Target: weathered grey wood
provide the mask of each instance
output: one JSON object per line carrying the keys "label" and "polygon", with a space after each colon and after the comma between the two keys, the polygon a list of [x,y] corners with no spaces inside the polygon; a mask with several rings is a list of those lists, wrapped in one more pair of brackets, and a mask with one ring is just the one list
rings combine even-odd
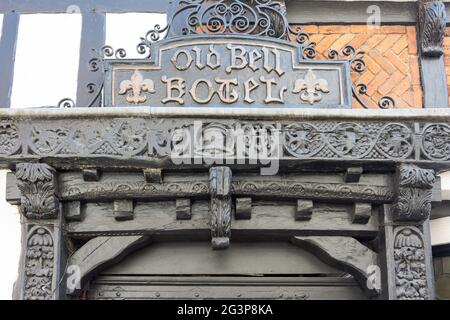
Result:
{"label": "weathered grey wood", "polygon": [[102,54],[100,49],[105,45],[106,27],[106,17],[105,13],[94,11],[83,13],[82,18],[82,25],[78,72],[76,107],[101,107],[101,97],[100,93],[102,89],[102,85],[104,80],[104,75],[101,63],[99,66],[99,70],[95,71],[91,70],[89,60],[96,58],[96,54]]}
{"label": "weathered grey wood", "polygon": [[9,12],[3,15],[3,19],[2,32],[0,36],[0,104],[0,108],[10,108],[13,81],[16,50],[20,15],[14,12]]}
{"label": "weathered grey wood", "polygon": [[325,277],[268,277],[241,277],[237,276],[231,277],[140,277],[114,276],[101,276],[93,281],[88,299],[156,299],[184,299],[188,300],[195,299],[261,299],[270,300],[274,299],[305,300],[319,300],[323,299],[330,300],[363,300],[368,299],[353,278]]}
{"label": "weathered grey wood", "polygon": [[13,11],[21,13],[66,13],[68,9],[75,8],[70,6],[76,6],[83,12],[93,12],[91,11],[114,13],[139,12],[146,12],[165,13],[166,11],[169,0],[153,0],[150,2],[146,0],[131,0],[126,2],[115,0],[39,0],[41,1],[27,0],[18,1],[12,0],[4,0],[0,2],[0,13],[7,13]]}
{"label": "weathered grey wood", "polygon": [[363,172],[363,168],[361,167],[351,167],[349,168],[348,168],[344,176],[344,182],[350,183],[354,183],[359,182],[361,175]]}
{"label": "weathered grey wood", "polygon": [[131,220],[134,218],[133,207],[133,201],[131,200],[115,200],[113,204],[114,208],[114,216],[117,221],[122,221]]}
{"label": "weathered grey wood", "polygon": [[84,169],[83,171],[82,169],[83,179],[84,181],[91,182],[99,181],[100,177],[100,170],[98,169]]}
{"label": "weathered grey wood", "polygon": [[327,263],[336,267],[340,268],[354,276],[366,292],[372,295],[378,295],[378,291],[367,287],[368,273],[369,268],[378,265],[378,257],[376,253],[353,238],[338,236],[334,237],[293,237],[291,241],[295,244],[300,246],[308,250]]}
{"label": "weathered grey wood", "polygon": [[422,57],[420,58],[421,66],[421,71],[422,83],[424,98],[424,108],[444,108],[448,107],[448,93],[446,71],[444,63],[444,57]]}
{"label": "weathered grey wood", "polygon": [[297,203],[297,209],[295,213],[295,220],[299,221],[304,220],[310,220],[314,206],[313,201],[309,200],[298,200]]}
{"label": "weathered grey wood", "polygon": [[415,2],[391,1],[300,1],[286,1],[289,22],[294,23],[301,23],[305,24],[312,23],[361,23],[366,24],[368,19],[372,12],[367,12],[369,6],[376,5],[381,11],[380,13],[381,23],[415,23],[417,20],[417,8]]}
{"label": "weathered grey wood", "polygon": [[[255,175],[238,174],[232,179],[233,194],[239,197],[245,197],[256,195],[263,198],[268,196],[279,199],[287,198],[296,199],[303,197],[321,200],[331,200],[335,194],[335,199],[342,197],[343,201],[359,201],[373,198],[377,202],[388,202],[393,200],[392,178],[386,175],[363,174],[359,183],[349,186],[342,183],[342,176],[338,174],[297,174],[293,173],[287,176],[282,174],[271,178]],[[147,184],[141,174],[134,172],[106,172],[98,183],[85,182],[80,172],[60,173],[59,180],[60,195],[62,200],[95,200],[99,201],[119,197],[123,199],[139,199],[162,198],[191,197],[203,198],[207,196],[209,192],[208,178],[206,173],[186,174],[181,173],[175,174],[166,174],[163,184],[155,183]],[[8,172],[6,196],[8,202],[15,204],[20,200],[20,194],[17,188],[16,177]],[[315,189],[325,186],[325,181],[331,189],[350,188],[351,194],[319,192]],[[298,192],[293,188],[286,187],[278,191],[268,187],[275,182],[282,185],[299,184],[304,188]],[[256,184],[256,190],[246,188],[249,182]],[[378,189],[379,195],[373,195],[372,188]]]}
{"label": "weathered grey wood", "polygon": [[67,221],[80,221],[82,220],[82,216],[81,205],[80,201],[72,201],[64,203],[64,215]]}
{"label": "weathered grey wood", "polygon": [[177,220],[190,220],[191,218],[191,200],[189,199],[176,199],[176,212]]}
{"label": "weathered grey wood", "polygon": [[180,275],[212,275],[216,276],[237,274],[242,275],[291,275],[338,274],[342,271],[326,264],[310,253],[287,242],[231,242],[230,250],[214,251],[207,241],[187,242],[156,242],[130,254],[125,260],[102,271],[102,275]]}
{"label": "weathered grey wood", "polygon": [[352,215],[353,213],[353,223],[360,224],[366,224],[369,220],[372,214],[372,205],[367,203],[355,203],[354,205]]}
{"label": "weathered grey wood", "polygon": [[[132,251],[135,250],[148,242],[148,237],[144,236],[124,236],[122,237],[98,237],[89,241],[83,246],[69,259],[68,264],[70,266],[75,266],[79,267],[80,284],[78,289],[82,289],[84,286],[87,280],[103,269],[119,261]],[[76,294],[78,290],[68,291],[68,294]]]}
{"label": "weathered grey wood", "polygon": [[[157,237],[173,237],[179,239],[200,239],[207,240],[210,236],[210,218],[208,200],[200,200],[192,203],[192,219],[183,221],[177,220],[175,201],[147,202],[136,202],[134,210],[134,219],[118,223],[114,220],[112,203],[86,203],[84,207],[85,216],[82,222],[72,222],[67,224],[67,233],[74,237],[81,238],[103,235],[148,234]],[[367,238],[374,238],[378,232],[378,216],[373,216],[366,225],[352,224],[351,206],[318,204],[314,208],[311,220],[307,221],[295,221],[296,203],[257,202],[252,205],[252,220],[238,220],[232,219],[232,238],[236,239],[252,237],[267,239],[287,239],[289,235],[334,235],[353,236]]]}
{"label": "weathered grey wood", "polygon": [[147,168],[143,170],[144,178],[147,183],[159,183],[159,184],[163,183],[162,169],[151,168]]}
{"label": "weathered grey wood", "polygon": [[252,198],[242,198],[238,197],[235,201],[236,210],[235,211],[235,219],[251,219],[252,203]]}

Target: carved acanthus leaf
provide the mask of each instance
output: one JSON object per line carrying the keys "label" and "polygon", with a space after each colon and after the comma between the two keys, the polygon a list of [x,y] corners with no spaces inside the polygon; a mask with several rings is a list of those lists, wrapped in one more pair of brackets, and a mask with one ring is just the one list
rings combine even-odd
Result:
{"label": "carved acanthus leaf", "polygon": [[442,1],[434,0],[421,0],[419,6],[420,34],[420,40],[422,55],[433,57],[440,57],[443,53],[443,46],[446,24],[446,15],[445,6]]}

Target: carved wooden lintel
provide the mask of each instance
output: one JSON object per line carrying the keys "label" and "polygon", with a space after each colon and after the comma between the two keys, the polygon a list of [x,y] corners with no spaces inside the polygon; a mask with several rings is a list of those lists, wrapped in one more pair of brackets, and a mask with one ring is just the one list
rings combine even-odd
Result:
{"label": "carved wooden lintel", "polygon": [[435,174],[434,170],[428,169],[422,169],[414,165],[403,164],[398,167],[396,177],[397,197],[392,208],[394,221],[423,221],[430,217],[431,210],[431,203],[432,191],[435,181]]}
{"label": "carved wooden lintel", "polygon": [[211,223],[212,245],[212,249],[225,249],[229,247],[230,241],[229,239],[231,234],[231,213],[232,209],[231,190],[231,184],[232,172],[229,167],[212,167],[210,170],[210,190],[211,198],[210,205]]}
{"label": "carved wooden lintel", "polygon": [[162,173],[162,169],[148,168],[143,170],[144,177],[146,182],[149,183],[156,183],[161,184],[163,181]]}
{"label": "carved wooden lintel", "polygon": [[252,202],[252,198],[236,198],[236,203],[235,218],[238,219],[251,219]]}
{"label": "carved wooden lintel", "polygon": [[420,0],[419,5],[419,27],[420,33],[419,35],[421,52],[423,56],[434,57],[440,57],[443,53],[443,46],[446,24],[446,15],[445,6],[442,1],[434,0]]}
{"label": "carved wooden lintel", "polygon": [[46,164],[36,163],[21,163],[16,165],[16,170],[15,174],[17,179],[18,187],[21,193],[20,211],[27,219],[52,219],[57,218],[59,211],[59,201],[56,194],[57,190],[57,186],[56,173],[54,169]]}
{"label": "carved wooden lintel", "polygon": [[176,199],[176,210],[177,220],[190,220],[192,216],[191,215],[191,200],[188,198],[184,199]]}
{"label": "carved wooden lintel", "polygon": [[115,200],[114,203],[114,214],[115,218],[117,221],[121,221],[132,220],[134,217],[134,210],[133,201],[131,200]]}
{"label": "carved wooden lintel", "polygon": [[310,220],[312,216],[313,205],[313,201],[311,200],[298,200],[297,203],[297,209],[295,215],[295,220],[299,221],[306,220]]}

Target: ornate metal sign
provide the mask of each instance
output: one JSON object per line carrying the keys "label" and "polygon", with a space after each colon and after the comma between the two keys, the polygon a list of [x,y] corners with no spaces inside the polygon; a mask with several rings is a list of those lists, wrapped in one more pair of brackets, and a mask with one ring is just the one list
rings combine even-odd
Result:
{"label": "ornate metal sign", "polygon": [[253,39],[249,37],[228,35],[226,36],[195,36],[165,40],[154,45],[150,60],[115,60],[109,61],[105,101],[108,106],[140,105],[159,106],[193,106],[226,107],[227,105],[249,107],[281,106],[294,107],[351,108],[351,90],[349,64],[345,61],[318,61],[304,60],[302,47],[281,40],[269,39]]}

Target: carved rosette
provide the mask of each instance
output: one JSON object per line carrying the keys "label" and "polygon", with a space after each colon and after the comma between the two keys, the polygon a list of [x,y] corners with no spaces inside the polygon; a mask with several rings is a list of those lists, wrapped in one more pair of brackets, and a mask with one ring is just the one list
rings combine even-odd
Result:
{"label": "carved rosette", "polygon": [[396,276],[395,280],[396,284],[396,297],[400,300],[424,300],[429,298],[427,284],[425,254],[423,236],[419,229],[415,227],[397,227],[394,232],[394,257]]}
{"label": "carved rosette", "polygon": [[226,167],[212,167],[210,170],[210,188],[211,200],[210,204],[211,224],[212,245],[213,249],[225,249],[229,247],[230,242],[229,238],[231,234],[231,217],[232,211],[231,188],[231,183],[232,173],[230,168]]}
{"label": "carved rosette", "polygon": [[51,300],[53,296],[53,288],[54,252],[54,242],[50,231],[43,227],[34,227],[29,234],[27,242],[25,269],[24,291],[23,300]]}
{"label": "carved rosette", "polygon": [[52,219],[57,218],[59,210],[59,201],[56,195],[56,175],[55,170],[46,164],[34,163],[22,163],[16,165],[16,173],[15,173],[18,183],[18,187],[21,193],[21,200],[20,211],[27,219]]}
{"label": "carved rosette", "polygon": [[394,221],[423,221],[429,218],[431,210],[431,203],[432,189],[435,182],[435,174],[434,170],[426,169],[422,169],[414,165],[402,164],[399,168],[397,174],[397,198],[392,207],[393,217]]}
{"label": "carved rosette", "polygon": [[420,36],[420,43],[422,55],[432,57],[440,57],[443,53],[443,46],[446,24],[446,15],[445,6],[442,1],[432,0],[421,0],[419,6]]}

